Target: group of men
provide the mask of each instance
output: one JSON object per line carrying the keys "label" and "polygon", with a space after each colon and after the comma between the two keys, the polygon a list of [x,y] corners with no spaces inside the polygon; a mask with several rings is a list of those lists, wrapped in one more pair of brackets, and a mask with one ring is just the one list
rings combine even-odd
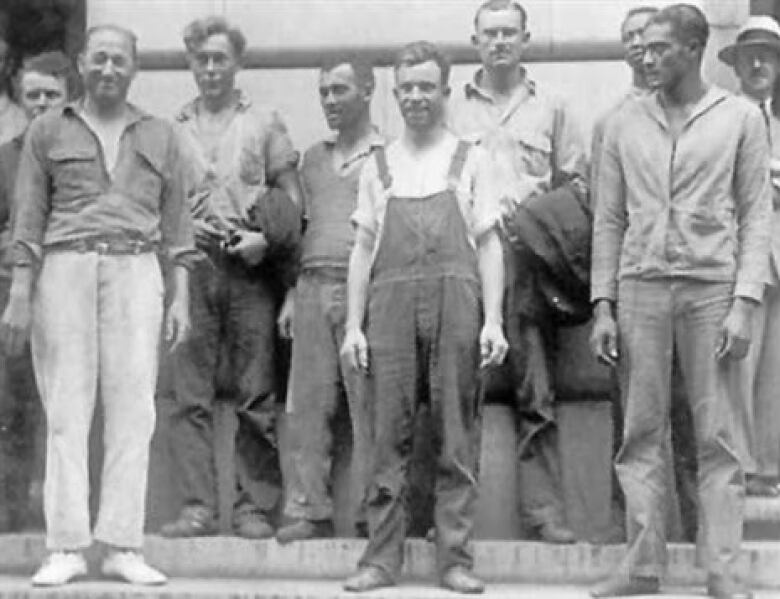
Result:
{"label": "group of men", "polygon": [[[623,440],[615,466],[625,495],[628,551],[624,564],[592,594],[602,597],[657,593],[665,561],[664,512],[673,350],[692,406],[699,476],[699,542],[711,596],[731,599],[750,595],[734,571],[741,537],[745,476],[755,493],[772,494],[779,458],[756,450],[777,444],[772,396],[777,267],[770,249],[772,214],[770,144],[777,121],[771,99],[780,62],[780,27],[769,17],[753,19],[720,57],[741,77],[744,99],[702,81],[700,69],[709,29],[704,15],[692,5],[633,9],[621,30],[633,79],[631,92],[596,126],[590,186],[583,141],[566,104],[531,79],[521,61],[529,36],[526,10],[513,0],[488,0],[476,11],[472,41],[483,63],[462,93],[450,90],[448,58],[431,42],[409,43],[395,57],[393,90],[405,127],[392,142],[371,121],[374,68],[359,56],[338,56],[321,65],[318,96],[332,135],[308,149],[300,163],[279,113],[254,102],[235,85],[247,39],[219,16],[198,19],[185,29],[183,45],[200,94],[169,123],[145,113],[126,100],[137,66],[136,36],[118,25],[90,28],[77,64],[85,95],[69,103],[69,61],[57,52],[24,60],[16,85],[31,124],[0,149],[2,217],[13,239],[6,254],[13,273],[1,326],[6,353],[24,362],[27,335],[47,427],[44,505],[49,556],[33,578],[34,585],[58,586],[88,573],[83,551],[95,540],[105,547],[102,572],[138,584],[163,584],[166,578],[141,557],[149,446],[155,423],[155,391],[162,344],[171,354],[163,362],[173,386],[172,454],[183,500],[180,513],[160,531],[169,538],[214,534],[218,528],[217,471],[213,453],[217,402],[229,402],[238,414],[235,498],[231,519],[236,535],[257,539],[275,535],[270,515],[280,493],[275,419],[277,335],[293,339],[286,411],[289,457],[284,486],[284,525],[275,531],[280,543],[332,535],[334,511],[330,490],[333,416],[343,396],[349,409],[353,441],[352,493],[356,531],[369,539],[357,572],[344,583],[351,592],[393,585],[401,572],[415,419],[423,403],[431,411],[434,449],[434,527],[439,583],[459,593],[480,593],[485,586],[473,571],[472,533],[478,482],[481,411],[488,371],[508,358],[521,441],[518,448],[523,513],[541,540],[563,543],[575,540],[563,518],[550,368],[556,323],[582,319],[574,277],[588,267],[592,227],[593,352],[618,371],[624,416]],[[89,519],[88,435],[97,398],[104,405],[104,459],[97,521]]]}

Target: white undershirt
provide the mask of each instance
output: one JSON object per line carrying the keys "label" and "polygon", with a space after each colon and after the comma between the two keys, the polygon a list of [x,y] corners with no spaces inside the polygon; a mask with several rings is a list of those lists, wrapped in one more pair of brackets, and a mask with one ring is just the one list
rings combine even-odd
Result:
{"label": "white undershirt", "polygon": [[108,120],[97,119],[83,110],[80,113],[81,116],[99,140],[103,154],[104,162],[107,173],[111,176],[116,165],[118,156],[120,139],[127,123],[126,117],[124,114],[119,118]]}

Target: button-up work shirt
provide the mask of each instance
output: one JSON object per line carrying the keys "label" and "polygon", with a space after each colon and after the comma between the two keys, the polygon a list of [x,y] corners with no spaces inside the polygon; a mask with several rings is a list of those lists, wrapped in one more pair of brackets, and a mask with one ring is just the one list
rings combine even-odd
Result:
{"label": "button-up work shirt", "polygon": [[375,149],[385,145],[385,138],[375,129],[361,141],[350,156],[343,157],[339,164],[335,164],[335,151],[336,135],[310,147],[304,155],[301,168],[301,180],[304,193],[305,216],[308,222],[302,243],[301,265],[305,268],[328,267],[347,268],[354,237],[354,230],[350,223],[350,217],[357,205],[358,182],[361,169]]}
{"label": "button-up work shirt", "polygon": [[521,202],[532,193],[542,194],[568,181],[575,181],[586,192],[587,163],[583,137],[566,104],[558,97],[541,91],[523,70],[523,80],[506,104],[498,104],[488,91],[481,86],[483,71],[479,70],[471,83],[466,83],[463,95],[452,99],[448,108],[448,124],[457,135],[472,142],[478,142],[488,153],[502,179],[503,194]]}
{"label": "button-up work shirt", "polygon": [[769,152],[765,123],[759,110],[753,104],[712,86],[695,107],[675,140],[656,94],[629,102],[607,125],[599,170],[598,201],[595,211],[592,272],[592,299],[616,299],[618,277],[646,278],[680,277],[705,281],[735,282],[735,295],[761,300],[768,262],[770,223]]}
{"label": "button-up work shirt", "polygon": [[205,220],[223,232],[249,228],[249,210],[259,196],[268,190],[268,183],[282,171],[297,167],[298,155],[293,148],[283,121],[275,110],[256,105],[244,94],[237,91],[239,97],[235,113],[215,144],[209,144],[202,136],[198,122],[199,99],[195,100],[186,105],[176,117],[180,127],[183,147],[188,163],[188,186],[193,192],[191,206],[193,218]]}
{"label": "button-up work shirt", "polygon": [[158,244],[173,260],[183,264],[193,249],[191,220],[187,208],[178,140],[171,125],[128,104],[128,120],[120,141],[117,163],[111,174],[107,173],[98,139],[79,115],[77,105],[70,104],[36,118],[28,129],[20,160],[15,189],[16,216],[13,233],[15,264],[29,264],[40,259],[46,246],[100,237],[131,239]]}
{"label": "button-up work shirt", "polygon": [[0,146],[0,277],[9,277],[11,273],[11,267],[13,263],[11,248],[11,227],[15,212],[13,194],[18,165],[25,135],[22,134]]}

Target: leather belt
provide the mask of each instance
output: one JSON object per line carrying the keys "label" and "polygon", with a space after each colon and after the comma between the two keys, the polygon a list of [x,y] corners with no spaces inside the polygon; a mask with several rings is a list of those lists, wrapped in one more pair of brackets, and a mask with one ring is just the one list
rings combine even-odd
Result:
{"label": "leather belt", "polygon": [[70,241],[59,242],[46,246],[44,249],[49,252],[73,251],[81,253],[95,252],[101,255],[138,255],[144,253],[153,252],[157,250],[157,244],[142,240],[122,239],[90,238]]}

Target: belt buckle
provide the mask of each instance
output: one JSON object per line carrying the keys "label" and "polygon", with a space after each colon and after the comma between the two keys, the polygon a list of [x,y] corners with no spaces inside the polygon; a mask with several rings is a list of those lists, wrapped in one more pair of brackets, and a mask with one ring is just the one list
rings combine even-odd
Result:
{"label": "belt buckle", "polygon": [[132,240],[130,243],[131,253],[134,255],[139,255],[142,251],[143,247],[143,243],[141,241],[137,240]]}
{"label": "belt buckle", "polygon": [[110,247],[109,243],[104,241],[99,241],[94,244],[94,249],[99,255],[103,255],[108,254]]}

